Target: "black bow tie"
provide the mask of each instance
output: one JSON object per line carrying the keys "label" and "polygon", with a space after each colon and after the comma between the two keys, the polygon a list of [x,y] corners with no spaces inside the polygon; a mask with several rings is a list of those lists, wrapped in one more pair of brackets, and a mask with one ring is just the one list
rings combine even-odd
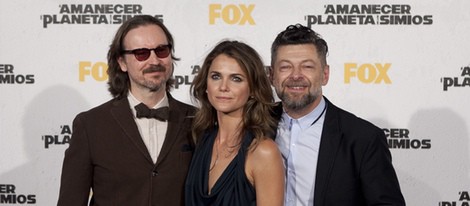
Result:
{"label": "black bow tie", "polygon": [[139,118],[145,117],[146,118],[154,118],[161,121],[165,121],[168,120],[169,116],[169,108],[167,107],[163,107],[155,109],[149,109],[145,104],[141,103],[136,106],[135,105],[136,113],[136,117]]}

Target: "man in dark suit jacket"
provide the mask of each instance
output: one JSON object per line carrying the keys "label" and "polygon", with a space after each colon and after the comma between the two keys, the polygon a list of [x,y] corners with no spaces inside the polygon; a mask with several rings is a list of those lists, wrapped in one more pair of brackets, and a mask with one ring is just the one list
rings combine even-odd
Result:
{"label": "man in dark suit jacket", "polygon": [[172,78],[174,63],[177,59],[172,48],[174,44],[172,36],[162,22],[151,16],[144,15],[132,18],[124,23],[118,30],[108,52],[109,91],[115,98],[95,108],[77,115],[73,123],[73,133],[69,148],[65,152],[58,205],[63,206],[107,205],[158,206],[179,206],[184,204],[184,183],[192,156],[194,145],[191,135],[191,126],[195,108],[174,99],[169,92],[175,82]]}
{"label": "man in dark suit jacket", "polygon": [[397,176],[391,162],[391,155],[383,131],[371,123],[359,118],[352,114],[337,107],[322,95],[322,87],[327,84],[329,76],[329,67],[326,61],[328,50],[327,43],[315,32],[307,27],[298,24],[289,26],[277,36],[273,43],[271,50],[272,56],[270,77],[277,94],[282,101],[276,109],[279,121],[276,139],[284,159],[287,173],[285,202],[286,206],[303,205],[328,206],[405,205],[405,201],[401,192]]}

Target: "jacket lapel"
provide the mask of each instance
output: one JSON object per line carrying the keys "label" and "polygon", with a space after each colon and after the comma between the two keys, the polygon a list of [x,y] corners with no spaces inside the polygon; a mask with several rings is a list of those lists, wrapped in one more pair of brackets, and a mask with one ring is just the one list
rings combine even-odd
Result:
{"label": "jacket lapel", "polygon": [[169,115],[167,131],[165,137],[165,139],[160,152],[157,159],[156,166],[158,166],[165,158],[169,154],[172,149],[182,149],[180,148],[173,148],[173,146],[179,137],[181,129],[182,131],[181,125],[187,125],[183,123],[185,119],[190,118],[187,115],[187,111],[177,105],[181,104],[175,100],[169,93],[167,93],[169,104]]}
{"label": "jacket lapel", "polygon": [[339,125],[338,108],[325,98],[327,105],[327,109],[323,127],[321,140],[319,153],[317,165],[317,169],[315,183],[314,205],[324,205],[324,200],[329,182],[331,171],[335,163],[336,155],[342,140],[342,134],[340,130]]}
{"label": "jacket lapel", "polygon": [[113,107],[111,109],[111,114],[118,124],[123,130],[125,134],[137,148],[142,155],[153,165],[153,162],[149,153],[145,145],[139,132],[135,121],[133,117],[133,114],[130,108],[130,105],[127,98],[122,98],[117,100],[113,103]]}

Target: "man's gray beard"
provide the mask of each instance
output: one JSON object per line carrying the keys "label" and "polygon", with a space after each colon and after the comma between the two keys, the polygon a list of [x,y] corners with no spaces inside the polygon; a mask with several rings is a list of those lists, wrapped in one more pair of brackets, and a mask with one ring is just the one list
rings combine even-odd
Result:
{"label": "man's gray beard", "polygon": [[[153,92],[157,92],[162,89],[164,89],[166,85],[166,81],[163,81],[158,84],[153,83],[150,79],[150,81],[145,81],[143,84],[143,86]],[[153,65],[143,71],[144,75],[145,73],[158,72],[165,72],[166,70],[166,68],[164,66],[160,65]],[[170,76],[169,78],[171,78]]]}
{"label": "man's gray beard", "polygon": [[163,81],[159,84],[153,84],[155,83],[148,81],[150,82],[146,82],[144,83],[145,87],[147,87],[150,91],[155,92],[157,92],[165,86],[166,82],[163,82]]}
{"label": "man's gray beard", "polygon": [[282,102],[283,106],[289,110],[293,111],[297,111],[301,110],[305,108],[310,104],[314,102],[317,98],[318,97],[311,93],[309,93],[301,97],[302,98],[298,101],[296,101],[289,97],[285,92],[281,92],[280,94],[278,93],[279,98],[283,101]]}

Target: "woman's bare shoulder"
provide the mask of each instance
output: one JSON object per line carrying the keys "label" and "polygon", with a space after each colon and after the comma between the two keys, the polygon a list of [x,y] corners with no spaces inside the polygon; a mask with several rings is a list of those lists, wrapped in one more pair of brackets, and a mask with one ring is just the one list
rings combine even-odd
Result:
{"label": "woman's bare shoulder", "polygon": [[250,154],[252,161],[256,162],[256,164],[262,164],[267,163],[271,161],[280,159],[281,157],[279,150],[276,143],[271,139],[269,138],[265,138],[260,140],[259,141],[255,149],[250,152],[252,154]]}

